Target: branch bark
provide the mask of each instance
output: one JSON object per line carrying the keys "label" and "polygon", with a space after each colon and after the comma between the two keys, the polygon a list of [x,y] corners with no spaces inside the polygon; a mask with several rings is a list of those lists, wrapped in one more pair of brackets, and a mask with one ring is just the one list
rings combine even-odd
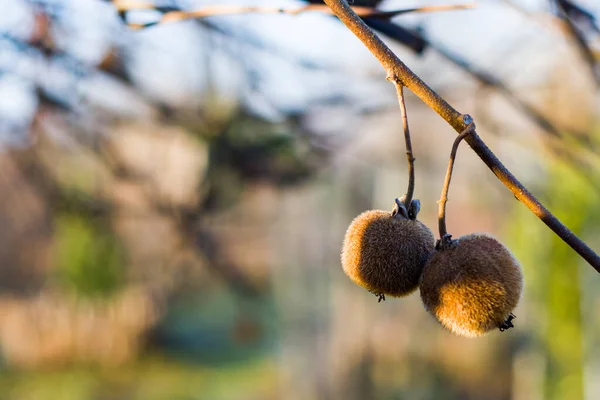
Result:
{"label": "branch bark", "polygon": [[[398,80],[419,97],[426,104],[438,114],[460,134],[467,126],[460,113],[436,93],[405,65],[361,19],[344,0],[324,0],[334,13],[363,43],[379,61],[385,69],[388,75],[388,79]],[[600,256],[571,231],[535,198],[501,162],[474,131],[464,139],[480,158],[504,185],[527,207],[568,245],[587,261],[596,271],[600,272]]]}

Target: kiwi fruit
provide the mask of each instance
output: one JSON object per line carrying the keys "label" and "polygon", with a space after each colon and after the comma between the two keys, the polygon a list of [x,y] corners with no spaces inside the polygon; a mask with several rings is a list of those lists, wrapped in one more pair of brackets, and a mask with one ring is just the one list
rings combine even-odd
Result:
{"label": "kiwi fruit", "polygon": [[380,301],[385,299],[386,294],[393,297],[403,297],[413,292],[418,286],[420,277],[424,266],[430,254],[434,251],[435,239],[430,229],[416,219],[420,206],[419,200],[412,200],[407,209],[401,199],[396,199],[396,206],[392,212],[377,210],[365,211],[352,221],[346,232],[341,253],[341,262],[345,273],[353,282],[377,295]]}
{"label": "kiwi fruit", "polygon": [[519,302],[523,287],[523,277],[520,265],[507,248],[494,238],[486,234],[469,234],[452,241],[448,236],[438,242],[436,250],[428,260],[424,268],[420,284],[420,295],[426,310],[436,318],[445,328],[458,335],[468,337],[477,337],[495,329],[505,330],[513,326],[511,320],[515,318],[512,312]]}

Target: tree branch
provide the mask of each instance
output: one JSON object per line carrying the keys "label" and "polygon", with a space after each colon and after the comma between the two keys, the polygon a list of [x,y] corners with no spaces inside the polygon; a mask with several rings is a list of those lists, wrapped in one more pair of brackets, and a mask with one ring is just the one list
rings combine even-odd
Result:
{"label": "tree branch", "polygon": [[[397,78],[426,104],[435,111],[458,132],[462,132],[467,126],[460,113],[430,88],[399,59],[385,44],[360,18],[348,5],[345,0],[324,0],[336,15],[363,43],[379,61],[387,72],[388,76]],[[566,243],[587,261],[594,268],[600,273],[600,257],[588,246],[563,224],[532,195],[500,161],[475,132],[465,138],[468,144],[495,175],[513,194]]]}
{"label": "tree branch", "polygon": [[[255,13],[275,13],[296,15],[305,12],[314,11],[329,14],[333,14],[333,12],[328,6],[320,4],[315,4],[293,8],[289,8],[258,6],[214,5],[204,7],[199,9],[187,11],[174,7],[161,7],[149,2],[129,0],[112,0],[112,3],[119,13],[122,19],[125,19],[125,13],[129,11],[138,10],[152,10],[157,11],[163,14],[157,21],[140,24],[124,22],[130,27],[136,29],[140,29],[164,23],[215,16]],[[388,19],[402,14],[418,12],[432,12],[474,8],[476,4],[455,4],[451,5],[438,5],[418,7],[391,11],[383,11],[377,10],[371,7],[351,7],[355,12],[362,17]]]}

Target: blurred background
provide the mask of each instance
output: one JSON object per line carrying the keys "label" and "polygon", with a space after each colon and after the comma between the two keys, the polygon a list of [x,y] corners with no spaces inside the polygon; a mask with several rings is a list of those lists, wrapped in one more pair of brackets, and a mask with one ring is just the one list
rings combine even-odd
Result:
{"label": "blurred background", "polygon": [[[359,212],[373,208],[391,210],[394,199],[406,192],[406,160],[395,90],[374,58],[337,19],[318,11],[291,14],[249,13],[172,21],[176,15],[214,5],[302,7],[301,1],[177,0],[152,3],[87,0],[0,0],[0,400],[312,399],[600,399],[600,297],[598,274],[521,205],[466,145],[460,149],[448,205],[448,229],[455,237],[472,232],[488,232],[500,238],[522,262],[526,284],[513,329],[476,339],[459,338],[447,332],[423,310],[418,294],[377,304],[376,297],[353,284],[343,273],[338,256],[346,227]],[[594,0],[486,0],[471,10],[405,14],[391,19],[366,19],[402,59],[458,110],[473,115],[481,137],[544,204],[596,251],[600,250],[600,3]],[[437,204],[451,144],[456,133],[409,92],[407,105],[416,161],[416,196],[422,203],[420,220],[436,228]],[[388,10],[447,3],[441,0],[409,1],[357,2]]]}

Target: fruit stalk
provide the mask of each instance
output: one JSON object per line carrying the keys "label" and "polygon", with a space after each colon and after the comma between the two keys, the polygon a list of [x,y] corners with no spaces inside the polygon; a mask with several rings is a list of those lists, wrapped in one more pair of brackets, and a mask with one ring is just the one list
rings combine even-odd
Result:
{"label": "fruit stalk", "polygon": [[408,163],[408,173],[409,177],[407,190],[403,200],[405,207],[408,209],[413,198],[415,181],[415,174],[414,163],[415,159],[412,152],[412,146],[405,103],[402,82],[397,79],[391,78],[387,78],[393,81],[396,87],[397,95],[398,100],[401,112],[403,129],[405,141],[406,155]]}
{"label": "fruit stalk", "polygon": [[[444,183],[442,188],[440,200],[438,202],[439,206],[438,213],[438,226],[441,243],[449,239],[447,231],[445,219],[449,188],[453,171],[454,164],[459,144],[463,139],[475,130],[475,125],[472,121],[467,127],[454,141],[450,155],[448,164]],[[465,115],[465,119],[469,119],[472,120],[470,116]]]}

